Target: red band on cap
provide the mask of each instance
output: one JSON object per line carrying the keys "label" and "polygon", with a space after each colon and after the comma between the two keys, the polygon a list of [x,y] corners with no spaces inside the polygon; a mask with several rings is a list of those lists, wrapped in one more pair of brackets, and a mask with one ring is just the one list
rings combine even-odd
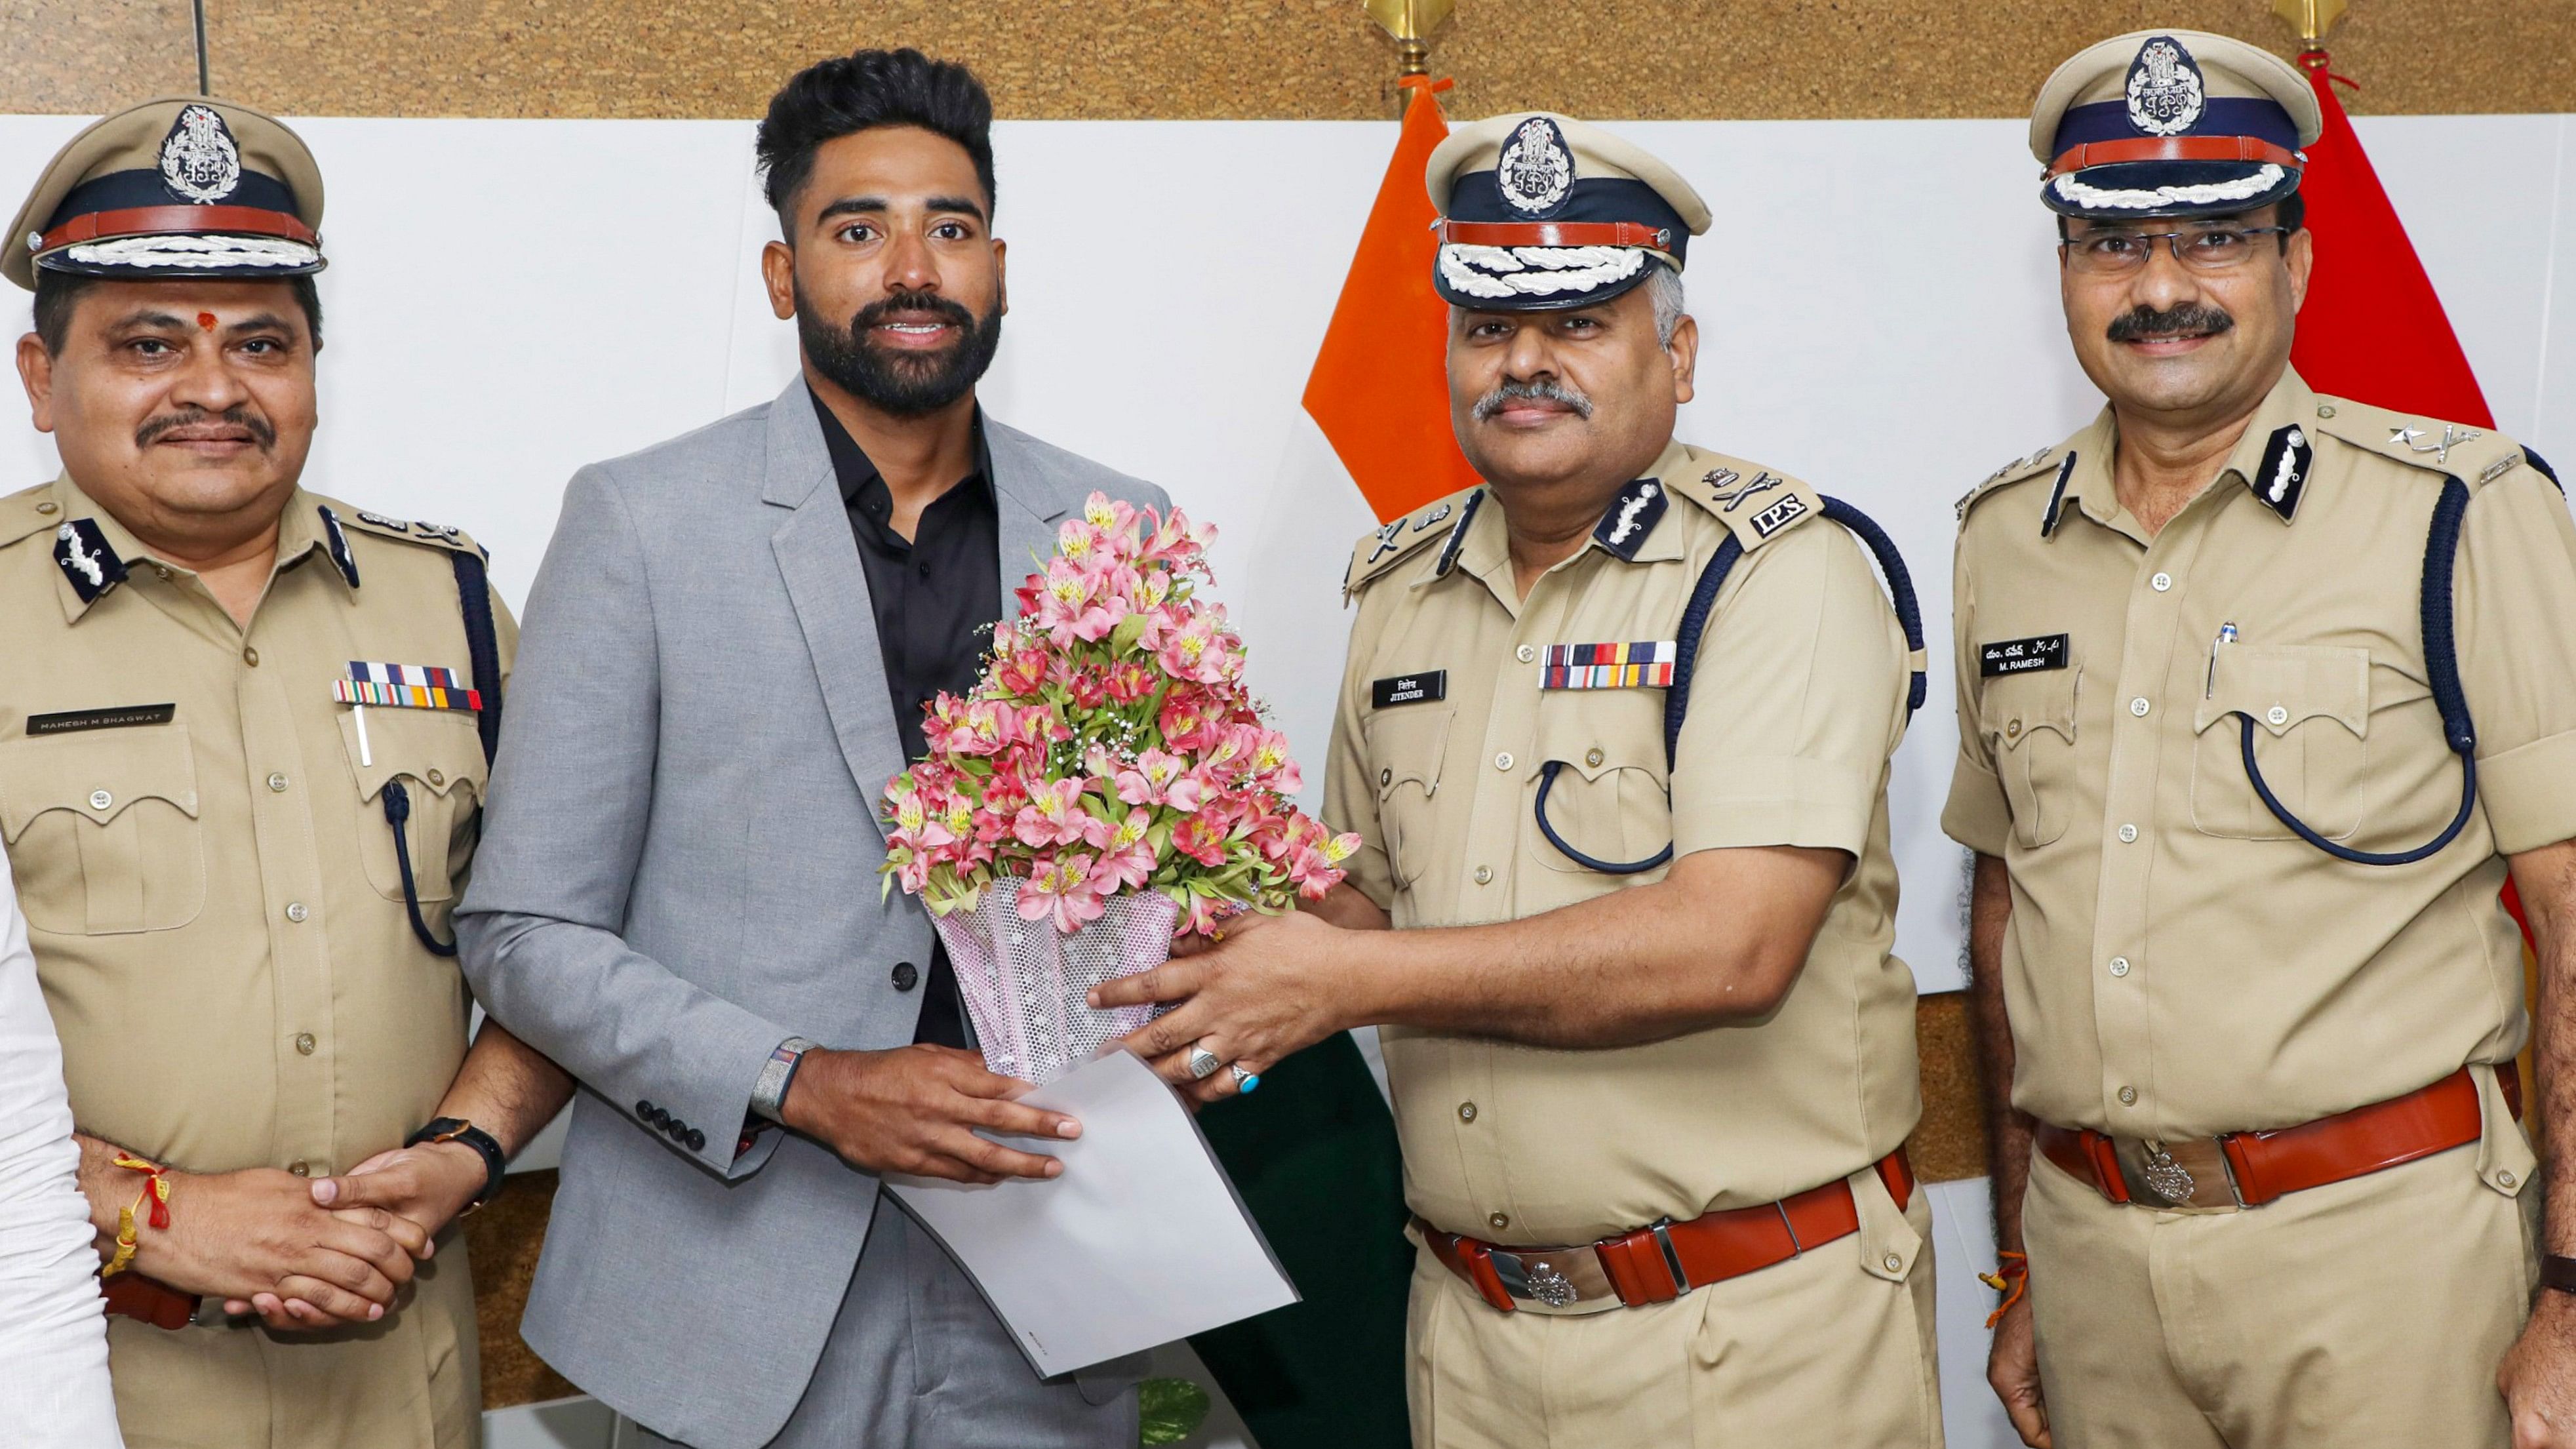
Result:
{"label": "red band on cap", "polygon": [[2303,164],[2298,154],[2256,137],[2202,137],[2141,138],[2079,144],[2058,155],[2045,174],[2049,178],[2094,166],[2147,161],[2264,162],[2293,168]]}
{"label": "red band on cap", "polygon": [[215,205],[174,205],[101,211],[78,216],[41,238],[38,251],[48,252],[68,245],[101,239],[133,236],[223,233],[275,237],[310,245],[318,244],[318,236],[296,216],[264,208]]}
{"label": "red band on cap", "polygon": [[1561,247],[1608,246],[1670,251],[1672,240],[1669,230],[1630,222],[1502,223],[1443,221],[1436,227],[1443,244],[1507,247],[1532,246]]}

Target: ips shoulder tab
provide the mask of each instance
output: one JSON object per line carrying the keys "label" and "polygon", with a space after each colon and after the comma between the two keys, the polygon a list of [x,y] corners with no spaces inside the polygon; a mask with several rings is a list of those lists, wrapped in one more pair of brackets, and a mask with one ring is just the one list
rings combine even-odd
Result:
{"label": "ips shoulder tab", "polygon": [[[2475,490],[2532,463],[2532,456],[2519,442],[2495,430],[2450,423],[2340,398],[2320,397],[2313,430],[2366,452],[2442,477],[2456,477]],[[2534,469],[2549,477],[2546,467]]]}
{"label": "ips shoulder tab", "polygon": [[1750,461],[1693,448],[1693,461],[1700,471],[1694,476],[1674,481],[1672,490],[1710,512],[1734,534],[1743,550],[1749,552],[1823,512],[1821,496],[1805,482]]}
{"label": "ips shoulder tab", "polygon": [[420,521],[407,521],[360,508],[335,499],[317,498],[317,503],[331,514],[340,528],[353,535],[361,534],[402,540],[413,544],[459,552],[469,552],[487,558],[489,552],[456,526]]}
{"label": "ips shoulder tab", "polygon": [[52,497],[52,484],[43,484],[0,498],[0,549],[32,537],[52,535],[63,521],[59,506]]}
{"label": "ips shoulder tab", "polygon": [[1412,513],[1390,521],[1362,537],[1355,546],[1346,572],[1343,593],[1345,602],[1357,595],[1367,584],[1435,542],[1441,545],[1443,559],[1453,563],[1467,528],[1486,493],[1480,486],[1457,492]]}
{"label": "ips shoulder tab", "polygon": [[1955,510],[1958,521],[1963,525],[1968,514],[1979,502],[1998,491],[2034,478],[2053,475],[2063,465],[2068,449],[2067,443],[2061,442],[2042,447],[2031,453],[2006,462],[1956,501]]}

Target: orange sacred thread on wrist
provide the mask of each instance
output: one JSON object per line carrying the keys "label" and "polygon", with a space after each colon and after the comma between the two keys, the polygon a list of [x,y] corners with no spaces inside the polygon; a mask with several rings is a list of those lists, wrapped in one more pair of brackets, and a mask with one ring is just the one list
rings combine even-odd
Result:
{"label": "orange sacred thread on wrist", "polygon": [[165,1231],[170,1227],[169,1200],[170,1190],[164,1167],[124,1153],[118,1153],[114,1166],[144,1174],[146,1182],[134,1203],[119,1210],[119,1228],[116,1253],[101,1272],[102,1278],[112,1277],[129,1267],[137,1251],[137,1213],[149,1204],[146,1220],[153,1229]]}
{"label": "orange sacred thread on wrist", "polygon": [[1979,1273],[1978,1278],[1989,1287],[2007,1295],[1990,1315],[1985,1326],[1991,1331],[2011,1308],[2022,1299],[2026,1291],[2029,1273],[2026,1254],[2017,1252],[2000,1252],[1998,1270],[1993,1274]]}

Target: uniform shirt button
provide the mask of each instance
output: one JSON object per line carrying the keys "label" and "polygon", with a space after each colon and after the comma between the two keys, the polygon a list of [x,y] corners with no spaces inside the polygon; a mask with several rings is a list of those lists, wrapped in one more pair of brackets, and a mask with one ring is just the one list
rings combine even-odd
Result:
{"label": "uniform shirt button", "polygon": [[2267,710],[2266,717],[2270,724],[2277,726],[2286,725],[2288,718],[2288,713],[2284,707],[2276,705]]}
{"label": "uniform shirt button", "polygon": [[1491,883],[1493,873],[1490,867],[1480,865],[1474,870],[1473,877],[1477,884],[1484,885]]}
{"label": "uniform shirt button", "polygon": [[1476,1104],[1471,1101],[1462,1103],[1457,1110],[1457,1115],[1462,1122],[1472,1123],[1476,1119],[1478,1112]]}
{"label": "uniform shirt button", "polygon": [[246,665],[253,667],[257,667],[259,663],[259,654],[255,647],[246,646],[242,652],[242,657]]}
{"label": "uniform shirt button", "polygon": [[1516,657],[1519,662],[1525,663],[1532,662],[1535,657],[1535,647],[1524,643],[1516,649]]}
{"label": "uniform shirt button", "polygon": [[1507,1230],[1510,1224],[1510,1219],[1507,1214],[1500,1212],[1493,1212],[1488,1218],[1489,1227],[1497,1231]]}
{"label": "uniform shirt button", "polygon": [[2138,1094],[2135,1088],[2130,1086],[2123,1086],[2118,1091],[2117,1095],[2122,1105],[2132,1105],[2136,1103]]}
{"label": "uniform shirt button", "polygon": [[426,782],[434,788],[441,787],[446,783],[446,779],[442,771],[437,768],[433,767],[427,771]]}
{"label": "uniform shirt button", "polygon": [[114,798],[110,792],[104,789],[96,789],[89,795],[88,802],[93,810],[104,812],[112,806]]}
{"label": "uniform shirt button", "polygon": [[157,580],[165,582],[170,579],[170,572],[166,566],[154,565],[154,573]]}
{"label": "uniform shirt button", "polygon": [[2133,824],[2123,824],[2118,829],[2118,838],[2123,843],[2134,843],[2138,836],[2138,828]]}
{"label": "uniform shirt button", "polygon": [[2498,1186],[2509,1189],[2515,1186],[2517,1180],[2515,1174],[2508,1169],[2497,1172],[2496,1179]]}
{"label": "uniform shirt button", "polygon": [[891,970],[891,982],[899,992],[910,992],[918,983],[918,969],[913,962],[898,962]]}
{"label": "uniform shirt button", "polygon": [[298,1053],[309,1056],[315,1052],[317,1044],[315,1036],[309,1032],[297,1034],[294,1039],[294,1046]]}
{"label": "uniform shirt button", "polygon": [[2151,704],[2144,696],[2133,698],[2129,707],[2132,714],[2137,717],[2144,717],[2150,712]]}
{"label": "uniform shirt button", "polygon": [[1603,764],[1605,756],[1603,751],[1597,747],[1588,750],[1585,759],[1588,767],[1597,769]]}
{"label": "uniform shirt button", "polygon": [[290,1163],[286,1170],[298,1177],[308,1177],[310,1173],[310,1167],[307,1161],[299,1159]]}
{"label": "uniform shirt button", "polygon": [[1501,752],[1496,755],[1494,762],[1496,769],[1509,772],[1513,765],[1513,756],[1508,752]]}
{"label": "uniform shirt button", "polygon": [[1883,1264],[1887,1271],[1896,1272],[1900,1270],[1902,1265],[1902,1259],[1898,1254],[1890,1253],[1883,1258]]}
{"label": "uniform shirt button", "polygon": [[2016,718],[2009,720],[2006,724],[2004,732],[2008,739],[2017,738],[2023,728],[2021,719]]}
{"label": "uniform shirt button", "polygon": [[288,776],[282,772],[271,772],[266,779],[267,787],[273,792],[284,792],[288,787],[290,782]]}
{"label": "uniform shirt button", "polygon": [[2330,419],[2336,416],[2336,410],[2331,404],[2320,404],[2317,409],[2317,415],[2321,418]]}
{"label": "uniform shirt button", "polygon": [[2131,969],[2129,961],[2124,957],[2113,957],[2109,964],[2109,972],[2115,977],[2125,977]]}
{"label": "uniform shirt button", "polygon": [[57,505],[49,500],[38,502],[35,506],[35,511],[41,514],[51,514],[57,511]]}
{"label": "uniform shirt button", "polygon": [[2151,587],[2158,592],[2164,592],[2169,590],[2172,584],[2172,579],[2169,573],[2163,572],[2158,572],[2151,577]]}
{"label": "uniform shirt button", "polygon": [[1378,782],[1382,788],[1391,785],[1392,779],[1392,773],[1391,768],[1382,768],[1379,774]]}
{"label": "uniform shirt button", "polygon": [[289,902],[285,908],[284,915],[291,922],[300,924],[308,919],[309,911],[303,902]]}

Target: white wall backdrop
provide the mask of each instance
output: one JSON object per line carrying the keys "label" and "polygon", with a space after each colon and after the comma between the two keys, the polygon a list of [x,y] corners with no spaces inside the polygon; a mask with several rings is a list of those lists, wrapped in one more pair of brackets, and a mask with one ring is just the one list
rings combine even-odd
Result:
{"label": "white wall backdrop", "polygon": [[[793,372],[793,329],[767,315],[752,260],[774,229],[751,181],[749,123],[316,119],[300,123],[330,182],[322,430],[307,483],[381,511],[460,524],[488,544],[503,593],[523,598],[571,471],[769,398]],[[1707,341],[1684,435],[1801,475],[1880,518],[1912,561],[1934,647],[1933,694],[1900,755],[1892,811],[1907,891],[1898,944],[1927,990],[1957,986],[1959,854],[1937,831],[1953,740],[1944,647],[1953,499],[2002,461],[2072,431],[2099,403],[2068,355],[2056,310],[2049,228],[2017,121],[1662,122],[1617,126],[1692,177],[1718,215],[1686,278]],[[1318,758],[1345,622],[1333,603],[1347,547],[1364,525],[1355,500],[1272,497],[1302,419],[1296,401],[1395,134],[1392,123],[1020,122],[998,126],[999,232],[1011,242],[1011,322],[984,397],[997,417],[1158,483],[1224,531],[1215,562],[1238,604],[1255,578],[1287,581],[1292,605],[1247,616],[1257,673],[1309,761]],[[2503,428],[2564,462],[2576,457],[2576,195],[2566,152],[2576,117],[2365,118],[2358,127],[2442,295]],[[1981,1383],[1983,1294],[1966,1275],[1989,1262],[1980,1184],[1941,1190],[1944,1357],[1954,1446],[2009,1443]],[[18,197],[78,119],[0,116],[0,196]],[[0,481],[42,482],[56,465],[14,391],[0,409]]]}

